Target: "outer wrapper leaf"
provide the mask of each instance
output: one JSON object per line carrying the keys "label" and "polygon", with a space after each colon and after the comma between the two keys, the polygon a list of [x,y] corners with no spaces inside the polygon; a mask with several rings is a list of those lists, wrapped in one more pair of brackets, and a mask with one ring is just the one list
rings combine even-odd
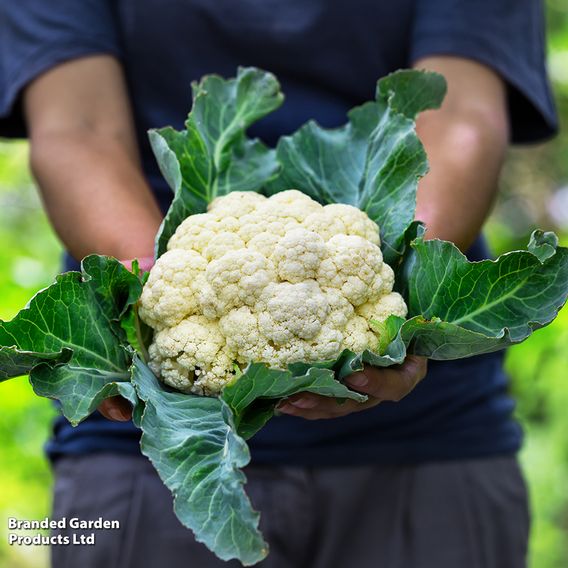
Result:
{"label": "outer wrapper leaf", "polygon": [[250,453],[244,440],[238,435],[232,412],[223,399],[203,397],[168,391],[139,359],[134,358],[133,379],[138,395],[146,405],[140,420],[142,431],[141,450],[152,462],[164,483],[174,494],[174,510],[181,522],[193,531],[197,540],[205,544],[223,560],[237,558],[245,565],[256,564],[268,554],[268,548],[258,529],[259,514],[253,510],[244,490],[245,477],[241,470],[250,462]]}
{"label": "outer wrapper leaf", "polygon": [[0,322],[0,364],[2,379],[28,373],[35,392],[40,395],[60,400],[64,415],[75,425],[92,412],[105,397],[121,394],[135,402],[132,390],[128,384],[131,355],[127,350],[125,336],[119,324],[120,319],[128,308],[140,296],[141,288],[139,280],[116,260],[108,257],[93,255],[82,260],[82,273],[70,272],[58,276],[54,284],[34,296],[27,307],[8,322]]}
{"label": "outer wrapper leaf", "polygon": [[281,399],[303,390],[327,396],[364,401],[366,397],[350,390],[337,380],[330,369],[312,368],[305,374],[294,375],[289,371],[270,370],[263,364],[251,364],[240,378],[225,388],[220,398],[209,398],[172,391],[159,382],[150,370],[139,358],[135,357],[132,377],[138,396],[144,403],[144,410],[137,420],[143,432],[141,444],[142,451],[153,463],[161,478],[174,495],[174,508],[179,520],[194,532],[196,539],[210,548],[216,555],[225,560],[237,558],[245,565],[254,564],[266,556],[268,548],[258,530],[259,516],[252,508],[243,488],[245,478],[240,469],[249,464],[250,456],[244,439],[253,435],[274,414],[274,406]]}
{"label": "outer wrapper leaf", "polygon": [[355,400],[361,402],[366,401],[367,397],[350,390],[342,383],[336,379],[334,370],[326,368],[310,367],[304,370],[303,366],[297,366],[294,372],[267,368],[264,364],[254,363],[247,368],[244,374],[232,383],[224,388],[221,397],[232,410],[239,433],[243,438],[248,439],[262,427],[274,415],[274,408],[280,399],[302,392],[308,392],[324,396]]}
{"label": "outer wrapper leaf", "polygon": [[[65,363],[72,357],[72,351],[64,348],[57,352],[33,352],[13,346],[2,346],[0,349],[0,382],[18,376],[28,374],[32,368],[42,363],[50,365],[54,365],[58,363]],[[17,337],[13,337],[14,343],[17,343]]]}
{"label": "outer wrapper leaf", "polygon": [[269,184],[269,192],[273,193],[292,188],[298,188],[323,204],[344,203],[356,206],[363,210],[379,225],[385,261],[395,266],[404,251],[404,233],[413,222],[418,181],[428,170],[426,155],[415,131],[414,119],[419,112],[440,106],[445,93],[445,79],[436,73],[413,71],[399,71],[379,81],[377,87],[377,100],[353,109],[348,114],[349,123],[338,129],[325,129],[311,121],[292,135],[281,138],[277,148],[277,157],[282,166],[278,178]]}
{"label": "outer wrapper leaf", "polygon": [[186,129],[179,132],[170,127],[149,131],[150,141],[162,173],[176,195],[159,232],[156,245],[156,256],[160,256],[166,249],[168,241],[179,224],[189,215],[205,211],[208,204],[216,197],[234,191],[257,191],[275,175],[278,167],[274,153],[257,140],[249,140],[245,135],[246,128],[281,105],[283,98],[278,82],[272,74],[251,68],[240,68],[235,79],[226,80],[214,75],[205,76],[200,83],[193,85],[193,106],[185,125]]}
{"label": "outer wrapper leaf", "polygon": [[[436,240],[425,241],[419,237],[411,244],[412,252],[406,255],[400,274],[408,278],[404,283],[410,318],[401,325],[398,333],[386,348],[394,362],[400,362],[407,352],[441,360],[463,358],[499,350],[523,341],[535,330],[551,323],[568,298],[568,249],[557,246],[557,240],[554,234],[535,231],[532,236],[527,251],[517,251],[505,254],[493,261],[470,262],[452,243]],[[376,360],[367,357],[366,362],[382,366],[384,356]]]}

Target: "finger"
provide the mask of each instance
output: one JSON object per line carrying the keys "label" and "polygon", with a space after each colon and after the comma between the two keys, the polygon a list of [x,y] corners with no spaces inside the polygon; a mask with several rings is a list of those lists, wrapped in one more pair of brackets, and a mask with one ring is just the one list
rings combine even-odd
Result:
{"label": "finger", "polygon": [[[150,271],[155,261],[153,256],[149,256],[137,258],[140,270],[144,272]],[[129,270],[132,271],[132,267],[133,259],[128,259],[127,260],[123,260],[119,261]]]}
{"label": "finger", "polygon": [[147,257],[141,257],[139,260],[139,266],[142,271],[146,272],[150,271],[153,266],[155,262],[155,260],[153,256],[149,256]]}
{"label": "finger", "polygon": [[362,411],[377,405],[381,402],[374,399],[361,404],[353,401],[349,401],[341,405],[333,398],[334,407],[329,408],[323,405],[310,409],[301,409],[289,404],[285,404],[278,408],[280,413],[300,417],[309,420],[313,420],[339,418],[353,413]]}
{"label": "finger", "polygon": [[381,401],[376,400],[371,400],[364,403],[349,400],[339,403],[337,399],[330,397],[324,397],[308,393],[304,393],[285,401],[278,408],[277,412],[310,419],[336,418],[374,406]]}
{"label": "finger", "polygon": [[130,403],[120,396],[116,396],[104,400],[98,407],[99,412],[109,420],[120,421],[127,421],[131,419],[132,415],[132,407]]}
{"label": "finger", "polygon": [[349,376],[346,380],[347,384],[358,391],[370,395],[375,398],[388,401],[399,401],[405,396],[412,391],[417,384],[425,377],[427,369],[427,358],[409,355],[402,365],[389,368],[381,368],[367,367],[362,371]]}

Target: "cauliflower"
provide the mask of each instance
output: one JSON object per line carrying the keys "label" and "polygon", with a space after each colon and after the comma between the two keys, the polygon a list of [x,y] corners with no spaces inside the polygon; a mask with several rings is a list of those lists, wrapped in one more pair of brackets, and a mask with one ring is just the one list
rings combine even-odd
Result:
{"label": "cauliflower", "polygon": [[362,211],[353,206],[337,204],[323,206],[297,190],[288,190],[267,198],[255,192],[234,192],[214,200],[206,213],[191,216],[181,223],[168,243],[168,251],[157,260],[144,287],[140,302],[140,317],[156,331],[149,351],[150,367],[168,385],[183,392],[215,396],[251,361],[263,362],[274,368],[285,368],[293,362],[313,362],[335,359],[345,348],[357,352],[377,348],[380,339],[370,325],[370,320],[383,321],[390,315],[406,316],[407,309],[402,296],[392,291],[395,273],[382,260],[378,226]]}

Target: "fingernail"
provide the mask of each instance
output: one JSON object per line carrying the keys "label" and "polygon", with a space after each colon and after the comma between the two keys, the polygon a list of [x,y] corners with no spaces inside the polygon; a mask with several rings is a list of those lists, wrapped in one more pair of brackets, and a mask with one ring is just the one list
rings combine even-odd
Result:
{"label": "fingernail", "polygon": [[129,420],[129,416],[126,415],[126,413],[119,409],[115,408],[110,408],[107,412],[110,417],[114,420],[119,421],[125,421]]}
{"label": "fingernail", "polygon": [[355,374],[351,376],[345,381],[349,384],[356,387],[363,387],[368,384],[368,378],[363,374]]}
{"label": "fingernail", "polygon": [[316,405],[316,401],[306,398],[300,398],[296,400],[287,401],[290,402],[288,403],[298,408],[305,409],[312,408]]}

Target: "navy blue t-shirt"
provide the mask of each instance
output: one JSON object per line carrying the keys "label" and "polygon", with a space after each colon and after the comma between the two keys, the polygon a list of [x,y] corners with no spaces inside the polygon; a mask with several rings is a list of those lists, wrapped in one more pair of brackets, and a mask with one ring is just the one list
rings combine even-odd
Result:
{"label": "navy blue t-shirt", "polygon": [[[125,69],[145,173],[164,211],[172,197],[156,166],[146,135],[148,128],[169,125],[181,129],[190,103],[190,82],[210,72],[233,77],[238,66],[257,66],[276,73],[287,97],[284,106],[249,131],[272,145],[283,134],[290,133],[311,117],[328,128],[344,123],[346,110],[373,97],[376,79],[428,55],[445,54],[470,58],[491,67],[506,81],[513,142],[533,142],[554,134],[557,122],[545,71],[542,6],[539,0],[397,0],[239,0],[51,0],[0,0],[0,135],[16,137],[27,135],[21,109],[21,91],[39,74],[64,61],[94,54],[111,54],[121,61]],[[406,399],[334,420],[310,421],[288,416],[274,418],[251,442],[253,460],[258,463],[335,464],[390,463],[485,456],[515,452],[521,444],[521,430],[511,417],[514,402],[508,397],[501,353],[454,362],[431,362],[428,376]],[[110,422],[97,413],[75,428],[59,417],[47,449],[50,457],[99,451],[138,452],[139,431],[130,423]],[[487,258],[488,251],[480,238],[468,253],[471,259]],[[66,269],[77,269],[76,261],[66,258]]]}

